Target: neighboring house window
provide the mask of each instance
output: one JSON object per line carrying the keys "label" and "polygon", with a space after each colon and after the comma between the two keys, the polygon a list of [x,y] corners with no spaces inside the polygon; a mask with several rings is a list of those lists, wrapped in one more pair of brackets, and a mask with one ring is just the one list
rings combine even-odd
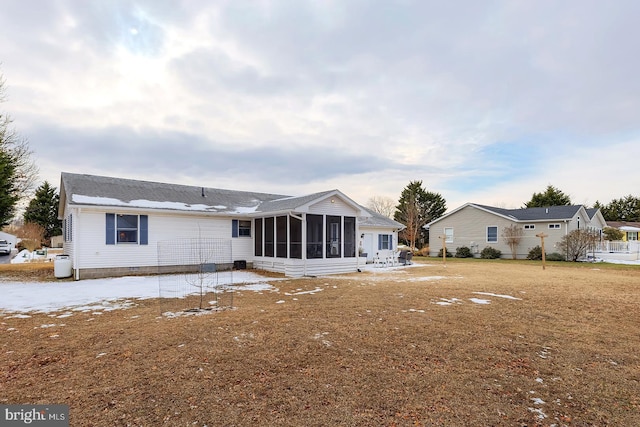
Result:
{"label": "neighboring house window", "polygon": [[627,240],[630,241],[637,241],[638,239],[638,232],[627,232]]}
{"label": "neighboring house window", "polygon": [[498,241],[498,227],[496,226],[488,226],[487,229],[487,242],[492,243],[494,243]]}
{"label": "neighboring house window", "polygon": [[531,230],[535,229],[535,224],[525,224],[524,227],[525,230]]}
{"label": "neighboring house window", "polygon": [[382,234],[378,235],[378,250],[392,250],[392,235],[388,234]]}
{"label": "neighboring house window", "polygon": [[251,220],[232,220],[232,237],[251,237]]}
{"label": "neighboring house window", "polygon": [[106,245],[130,243],[138,243],[144,246],[148,244],[148,215],[131,215],[106,213]]}
{"label": "neighboring house window", "polygon": [[454,229],[452,228],[445,228],[444,230],[445,238],[445,242],[448,243],[453,243],[454,241]]}
{"label": "neighboring house window", "polygon": [[548,228],[551,229],[560,229],[561,227],[562,226],[558,223],[553,223],[555,224],[549,224]]}

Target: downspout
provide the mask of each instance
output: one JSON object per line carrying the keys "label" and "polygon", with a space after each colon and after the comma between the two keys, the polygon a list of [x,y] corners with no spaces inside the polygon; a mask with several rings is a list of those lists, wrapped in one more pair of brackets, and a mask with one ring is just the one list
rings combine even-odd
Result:
{"label": "downspout", "polygon": [[[81,208],[78,208],[76,212],[76,220],[72,222],[72,231],[71,229],[72,236],[73,256],[74,276],[74,280],[80,280],[80,276],[78,262],[78,246],[77,242],[79,238],[79,233],[76,233],[75,230],[78,229],[77,225],[80,219],[80,214]],[[72,214],[74,213],[72,210]]]}

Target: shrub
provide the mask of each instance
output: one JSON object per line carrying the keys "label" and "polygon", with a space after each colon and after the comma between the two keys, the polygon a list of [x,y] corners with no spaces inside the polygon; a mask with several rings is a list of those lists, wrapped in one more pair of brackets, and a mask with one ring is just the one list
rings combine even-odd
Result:
{"label": "shrub", "polygon": [[496,259],[500,258],[502,254],[501,251],[489,246],[487,246],[481,251],[480,256],[483,259]]}
{"label": "shrub", "polygon": [[566,260],[564,255],[563,255],[559,253],[556,252],[546,255],[546,260],[551,261],[564,261]]}
{"label": "shrub", "polygon": [[416,256],[423,256],[428,257],[429,255],[429,247],[428,245],[418,250],[413,251],[413,254]]}
{"label": "shrub", "polygon": [[541,246],[538,245],[531,249],[528,254],[527,259],[530,260],[542,260],[542,250]]}
{"label": "shrub", "polygon": [[456,248],[455,258],[469,258],[473,257],[473,255],[470,249],[471,248],[465,247],[467,246],[464,246]]}
{"label": "shrub", "polygon": [[[452,253],[447,250],[446,253],[446,258],[453,257]],[[438,257],[442,258],[443,254],[443,249],[440,249],[438,253]]]}

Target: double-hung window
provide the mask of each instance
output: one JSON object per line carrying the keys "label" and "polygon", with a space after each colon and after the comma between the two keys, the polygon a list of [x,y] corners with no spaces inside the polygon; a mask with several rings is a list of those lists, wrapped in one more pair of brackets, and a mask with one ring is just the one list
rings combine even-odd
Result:
{"label": "double-hung window", "polygon": [[120,214],[106,213],[106,245],[121,244],[133,244],[148,245],[148,215],[142,215]]}
{"label": "double-hung window", "polygon": [[487,229],[487,242],[490,243],[496,243],[498,240],[498,227],[496,226],[488,226]]}
{"label": "double-hung window", "polygon": [[390,234],[379,234],[378,237],[378,250],[391,250],[393,249],[392,244],[392,235]]}
{"label": "double-hung window", "polygon": [[251,237],[251,220],[237,220],[233,219],[232,222],[232,237]]}
{"label": "double-hung window", "polygon": [[453,243],[454,241],[454,229],[452,228],[445,228],[444,230],[445,238],[445,242],[448,243]]}

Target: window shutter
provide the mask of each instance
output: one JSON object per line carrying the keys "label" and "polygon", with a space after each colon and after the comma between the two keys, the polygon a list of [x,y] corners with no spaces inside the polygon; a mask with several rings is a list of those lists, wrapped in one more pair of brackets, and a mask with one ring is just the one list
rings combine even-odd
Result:
{"label": "window shutter", "polygon": [[393,235],[389,235],[389,250],[393,250]]}
{"label": "window shutter", "polygon": [[148,216],[146,215],[140,215],[140,244],[143,245],[148,245]]}
{"label": "window shutter", "polygon": [[380,233],[378,236],[378,250],[381,250],[382,248],[382,236]]}
{"label": "window shutter", "polygon": [[109,245],[114,245],[115,243],[115,214],[111,213],[107,213],[106,216],[106,244]]}
{"label": "window shutter", "polygon": [[232,220],[232,237],[234,238],[238,237],[239,232],[238,231],[239,226],[239,222],[237,219],[233,219],[235,220]]}

